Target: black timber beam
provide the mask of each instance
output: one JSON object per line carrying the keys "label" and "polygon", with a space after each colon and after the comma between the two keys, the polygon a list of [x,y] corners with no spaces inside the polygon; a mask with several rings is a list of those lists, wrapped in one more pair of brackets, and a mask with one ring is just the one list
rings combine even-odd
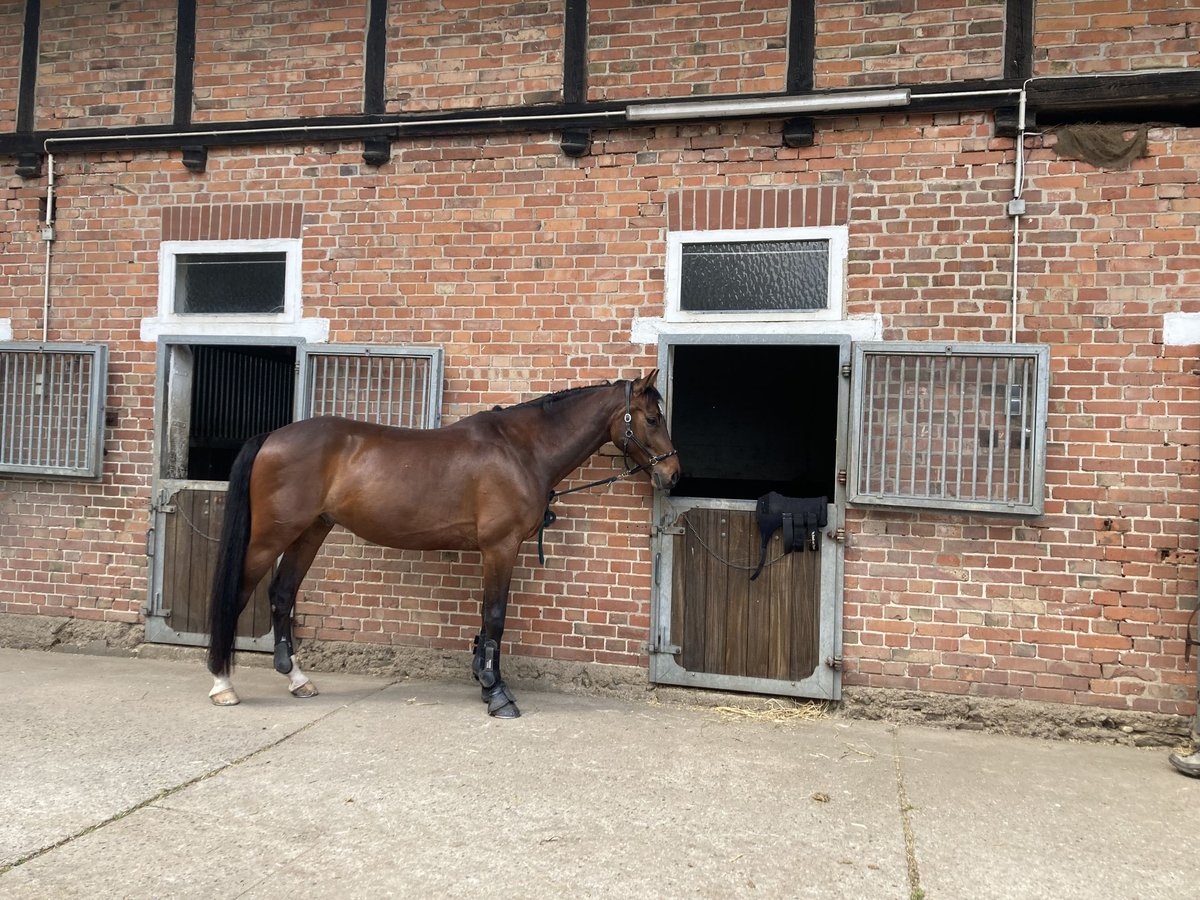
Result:
{"label": "black timber beam", "polygon": [[194,89],[194,69],[196,46],[196,0],[178,0],[177,7],[174,80],[173,93],[173,122],[176,127],[183,127],[191,124]]}
{"label": "black timber beam", "polygon": [[1117,122],[1174,124],[1194,127],[1200,124],[1200,69],[1178,71],[1081,77],[1037,78],[1028,84],[1027,105],[1035,114],[1039,126],[1077,122]]}
{"label": "black timber beam", "polygon": [[815,0],[790,0],[789,5],[785,85],[788,93],[806,93],[814,88],[816,24]]}
{"label": "black timber beam", "polygon": [[369,0],[368,19],[365,44],[363,111],[366,115],[383,114],[386,108],[385,84],[388,5],[387,0]]}

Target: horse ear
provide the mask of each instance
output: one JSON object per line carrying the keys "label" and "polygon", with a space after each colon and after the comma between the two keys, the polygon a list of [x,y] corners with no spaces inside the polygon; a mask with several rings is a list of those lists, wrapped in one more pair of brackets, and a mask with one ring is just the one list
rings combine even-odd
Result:
{"label": "horse ear", "polygon": [[643,393],[649,388],[655,388],[659,369],[655,368],[635,382],[635,388],[637,393]]}

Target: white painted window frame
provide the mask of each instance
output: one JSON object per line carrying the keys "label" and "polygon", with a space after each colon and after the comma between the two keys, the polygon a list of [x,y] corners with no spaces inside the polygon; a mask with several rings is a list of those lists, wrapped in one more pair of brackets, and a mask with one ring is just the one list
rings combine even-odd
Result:
{"label": "white painted window frame", "polygon": [[[302,312],[301,272],[302,242],[298,238],[184,241],[163,241],[159,251],[159,287],[158,322],[169,329],[194,326],[293,325],[300,323]],[[285,253],[284,307],[282,312],[271,314],[257,313],[179,314],[174,309],[176,278],[176,257],[185,254],[207,254],[276,253]]]}
{"label": "white painted window frame", "polygon": [[[669,232],[667,237],[666,295],[664,321],[674,323],[787,322],[838,321],[843,319],[845,306],[845,276],[848,253],[848,226],[815,226],[801,227],[750,229],[733,229]],[[683,246],[702,243],[780,241],[827,241],[829,246],[827,280],[827,307],[819,310],[738,310],[703,312],[684,311],[680,304],[682,256]]]}

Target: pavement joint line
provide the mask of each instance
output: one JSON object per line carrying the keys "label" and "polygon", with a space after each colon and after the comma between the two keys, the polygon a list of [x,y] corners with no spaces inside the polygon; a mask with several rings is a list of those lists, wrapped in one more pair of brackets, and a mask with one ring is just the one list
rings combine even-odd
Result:
{"label": "pavement joint line", "polygon": [[904,779],[899,742],[900,727],[893,728],[893,757],[896,776],[898,800],[903,833],[910,900],[925,900],[926,895],[921,883],[919,868],[916,854],[915,837],[910,813],[913,808],[908,799]]}
{"label": "pavement joint line", "polygon": [[0,866],[0,877],[25,864],[97,831],[126,817],[232,768],[242,764],[263,753],[273,749],[316,726],[332,716],[405,680],[399,677],[386,683],[360,698],[349,703],[344,703],[293,731],[236,759],[229,761],[179,784],[162,789],[153,795],[100,821],[87,826],[50,844],[33,851],[9,864]]}

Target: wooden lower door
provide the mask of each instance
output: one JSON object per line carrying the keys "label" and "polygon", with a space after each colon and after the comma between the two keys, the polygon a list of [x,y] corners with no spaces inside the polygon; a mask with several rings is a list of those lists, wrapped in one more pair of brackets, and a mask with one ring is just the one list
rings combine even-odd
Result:
{"label": "wooden lower door", "polygon": [[[147,620],[148,640],[206,646],[208,639],[210,596],[224,514],[226,493],[224,484],[160,482],[159,493],[154,512],[153,554],[154,580],[154,615]],[[269,579],[263,579],[239,619],[236,634],[239,649],[270,649],[272,645],[272,627],[268,595]]]}
{"label": "wooden lower door", "polygon": [[[659,499],[662,526],[657,537],[657,599],[651,653],[651,679],[658,682],[752,692],[827,699],[839,698],[840,615],[839,586],[841,547],[823,528],[819,546],[784,554],[782,530],[773,535],[767,547],[767,563],[757,580],[749,580],[760,558],[761,542],[752,501]],[[835,521],[831,504],[829,522]]]}

